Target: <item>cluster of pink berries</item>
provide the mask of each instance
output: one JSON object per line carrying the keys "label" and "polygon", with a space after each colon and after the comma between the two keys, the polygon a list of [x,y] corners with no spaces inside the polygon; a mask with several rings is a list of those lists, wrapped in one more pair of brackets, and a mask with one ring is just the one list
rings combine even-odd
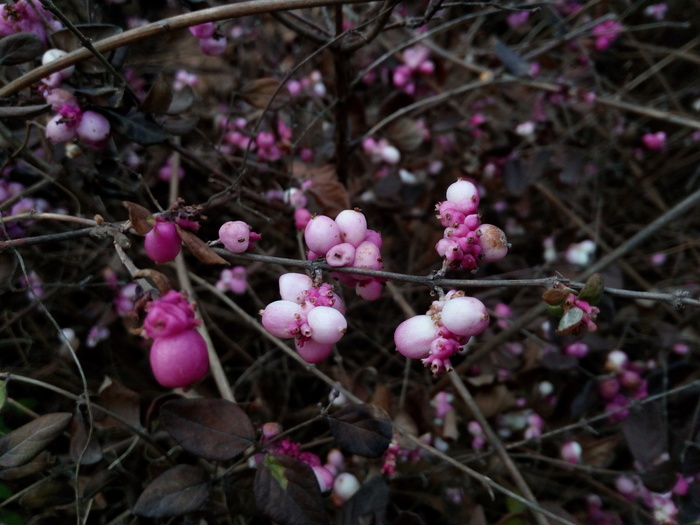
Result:
{"label": "cluster of pink berries", "polygon": [[309,76],[301,78],[300,80],[290,80],[286,85],[287,89],[292,97],[297,97],[303,94],[304,92],[311,96],[320,98],[326,96],[327,90],[322,75],[319,71],[316,70],[311,72]]}
{"label": "cluster of pink berries", "polygon": [[595,49],[602,52],[610,48],[613,43],[618,37],[623,30],[623,26],[615,20],[607,20],[598,25],[593,28],[592,33],[596,37],[595,44]]}
{"label": "cluster of pink berries", "polygon": [[[598,383],[598,392],[605,402],[606,411],[618,410],[628,406],[631,399],[641,399],[647,396],[647,381],[640,376],[644,370],[638,363],[631,362],[626,353],[620,350],[614,350],[609,353],[604,369],[612,374]],[[610,414],[610,421],[617,422],[624,420],[630,412],[626,409]]]}
{"label": "cluster of pink berries", "polygon": [[422,45],[418,45],[404,50],[402,57],[404,63],[394,69],[392,77],[393,85],[410,95],[416,94],[416,80],[419,76],[423,75],[427,76],[432,75],[435,70],[435,64],[428,58],[430,53],[428,48]]}
{"label": "cluster of pink berries", "polygon": [[402,322],[395,330],[394,339],[397,351],[409,358],[420,359],[425,366],[430,366],[434,376],[453,369],[449,358],[459,352],[472,336],[482,333],[489,324],[489,315],[483,303],[475,298],[466,296],[462,291],[451,290],[441,299],[434,301],[425,315],[417,315]]}
{"label": "cluster of pink berries", "polygon": [[[45,199],[38,197],[23,197],[16,201],[10,208],[9,215],[13,216],[31,212],[41,213],[51,210],[57,213],[63,213],[66,211],[59,209],[52,209],[50,203]],[[8,181],[4,178],[0,178],[0,205],[9,199],[16,198],[25,192],[26,188],[22,183],[12,181]],[[5,222],[5,226],[9,238],[17,238],[24,235],[24,228],[32,225],[32,220]]]}
{"label": "cluster of pink berries", "polygon": [[438,213],[437,217],[445,227],[444,236],[436,245],[436,250],[440,256],[444,257],[443,268],[450,269],[463,268],[469,270],[474,270],[479,260],[487,262],[499,260],[506,256],[509,246],[505,234],[500,228],[490,224],[481,224],[480,217],[477,212],[480,199],[477,187],[472,182],[465,180],[459,180],[448,187],[446,194],[446,200],[437,204],[436,209]]}
{"label": "cluster of pink berries", "polygon": [[52,32],[59,29],[63,26],[54,19],[50,12],[46,10],[37,2],[30,2],[26,0],[19,0],[14,2],[6,4],[0,4],[0,38],[19,33],[33,33],[40,37],[43,42],[47,42],[47,28]]}
{"label": "cluster of pink berries", "polygon": [[394,146],[390,144],[388,140],[383,138],[378,140],[371,137],[368,137],[363,140],[362,145],[364,151],[370,158],[373,163],[378,164],[382,162],[391,165],[397,164],[401,160],[401,155],[398,149]]}
{"label": "cluster of pink berries", "polygon": [[214,22],[208,22],[201,24],[189,27],[189,30],[192,35],[199,39],[199,46],[202,53],[211,56],[217,56],[223,54],[226,49],[227,43],[226,37],[217,32],[216,26]]}
{"label": "cluster of pink berries", "polygon": [[144,323],[144,331],[153,341],[150,352],[150,363],[155,378],[162,386],[173,388],[180,387],[187,388],[193,383],[202,379],[209,369],[207,346],[203,338],[195,328],[200,324],[195,318],[194,306],[179,292],[171,290],[160,299],[150,302],[147,307],[147,313]]}
{"label": "cluster of pink berries", "polygon": [[260,161],[275,162],[279,160],[291,150],[292,135],[292,131],[285,123],[280,120],[277,121],[276,130],[276,134],[269,131],[259,131],[256,136],[252,138],[247,134],[246,129],[248,122],[243,117],[221,123],[225,126],[226,131],[223,136],[224,143],[220,150],[227,154],[231,152],[230,145],[240,150],[247,150],[250,146],[250,151],[255,152]]}
{"label": "cluster of pink berries", "polygon": [[345,306],[341,298],[333,292],[332,285],[325,283],[315,287],[311,278],[304,274],[288,273],[279,277],[280,300],[272,302],[261,312],[263,326],[272,334],[281,338],[295,338],[295,346],[300,356],[309,363],[319,363],[330,355],[333,345],[341,339],[347,328],[347,322],[344,316]]}
{"label": "cluster of pink berries", "polygon": [[[305,241],[310,250],[307,254],[308,261],[323,257],[331,267],[350,267],[381,271],[383,263],[380,251],[382,244],[381,235],[377,232],[367,228],[367,222],[363,213],[356,209],[341,211],[334,220],[324,215],[316,215],[310,218],[304,232]],[[354,287],[358,296],[371,301],[378,299],[382,291],[382,280],[362,275],[333,272],[332,276],[348,286]]]}
{"label": "cluster of pink berries", "polygon": [[74,102],[61,105],[57,114],[46,124],[46,136],[51,142],[62,143],[70,142],[78,138],[91,148],[98,150],[102,149],[106,146],[109,139],[111,128],[109,121],[100,113],[89,110],[84,111]]}
{"label": "cluster of pink berries", "polygon": [[685,496],[690,491],[690,485],[696,481],[694,476],[686,477],[677,473],[677,480],[675,485],[670,491],[663,493],[652,492],[644,485],[639,477],[635,475],[631,476],[620,476],[615,481],[615,486],[619,493],[631,502],[640,501],[648,508],[652,511],[655,523],[666,525],[676,525],[679,510],[676,504],[673,500],[673,496]]}

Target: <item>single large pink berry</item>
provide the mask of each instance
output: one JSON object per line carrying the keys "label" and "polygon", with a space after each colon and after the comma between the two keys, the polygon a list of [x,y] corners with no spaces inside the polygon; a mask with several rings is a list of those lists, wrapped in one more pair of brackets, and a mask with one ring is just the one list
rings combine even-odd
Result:
{"label": "single large pink berry", "polygon": [[295,342],[296,349],[300,356],[308,363],[318,363],[326,359],[330,354],[332,352],[333,344],[326,344],[317,342],[312,339],[302,340],[298,338]]}
{"label": "single large pink berry", "polygon": [[297,329],[296,321],[300,319],[301,306],[294,302],[286,300],[279,300],[271,303],[261,312],[262,316],[262,324],[271,334],[281,338],[288,338],[296,335],[292,332]]}
{"label": "single large pink berry", "polygon": [[335,221],[339,228],[342,241],[346,243],[350,243],[353,247],[357,247],[365,238],[367,231],[367,223],[366,218],[362,212],[355,210],[342,210],[337,216]]}
{"label": "single large pink berry", "polygon": [[279,285],[280,295],[283,300],[291,301],[299,304],[305,300],[306,292],[311,289],[313,285],[313,281],[308,275],[296,273],[287,273],[279,276]]}
{"label": "single large pink berry", "polygon": [[480,199],[477,187],[472,182],[464,180],[459,180],[448,187],[446,194],[447,200],[448,201],[452,202],[457,210],[467,215],[475,213],[478,207]]}
{"label": "single large pink berry", "polygon": [[196,37],[200,39],[207,38],[211,38],[216,31],[216,26],[214,22],[207,22],[201,24],[195,25],[188,28],[191,34]]}
{"label": "single large pink berry", "polygon": [[441,314],[441,319],[444,326],[451,332],[460,336],[471,336],[476,335],[484,331],[489,323],[489,315],[483,303],[477,299],[472,297],[463,296],[453,298],[445,302]]}
{"label": "single large pink berry", "polygon": [[[383,263],[379,247],[371,241],[364,241],[356,248],[354,260],[352,264],[353,267],[374,270],[381,270],[383,266]],[[359,280],[366,280],[370,277],[360,276],[353,276]]]}
{"label": "single large pink berry", "polygon": [[478,242],[482,249],[479,259],[489,262],[500,260],[507,254],[509,246],[505,233],[499,228],[490,224],[482,224],[476,232],[479,237]]}
{"label": "single large pink berry", "polygon": [[332,219],[324,215],[316,215],[310,219],[305,229],[304,235],[305,241],[310,250],[321,255],[325,254],[334,246],[342,242],[339,228],[336,222]]}
{"label": "single large pink berry", "polygon": [[209,362],[206,344],[202,336],[194,328],[174,335],[159,337],[154,340],[150,352],[150,361],[153,373],[156,379],[162,386],[171,388],[180,387],[187,388],[193,383],[202,379],[206,374],[209,368]]}
{"label": "single large pink berry", "polygon": [[326,262],[333,267],[340,267],[349,266],[354,262],[356,249],[351,243],[345,242],[332,247],[325,255]]}
{"label": "single large pink berry", "polygon": [[109,121],[102,114],[88,110],[83,113],[77,128],[77,134],[86,144],[94,149],[101,149],[105,147],[108,141],[111,127]]}
{"label": "single large pink berry", "polygon": [[156,221],[152,230],[146,234],[144,242],[145,251],[149,258],[158,263],[164,263],[169,262],[175,259],[181,250],[181,241],[174,224],[167,221]]}
{"label": "single large pink berry", "polygon": [[311,338],[315,341],[322,344],[333,344],[340,340],[347,330],[347,322],[343,314],[334,308],[325,306],[317,306],[310,310],[307,315],[307,321],[312,331]]}
{"label": "single large pink berry", "polygon": [[74,140],[77,136],[76,125],[72,122],[65,119],[61,114],[57,114],[46,124],[46,136],[50,141],[58,143],[65,143]]}
{"label": "single large pink berry", "polygon": [[200,50],[205,54],[211,56],[218,56],[224,53],[226,49],[227,45],[227,39],[221,35],[221,37],[213,36],[214,37],[200,39],[199,44]]}
{"label": "single large pink berry", "polygon": [[396,328],[394,336],[394,341],[398,352],[407,357],[415,359],[421,359],[427,357],[430,351],[431,344],[437,333],[437,327],[429,315],[417,315],[404,321]]}
{"label": "single large pink berry", "polygon": [[244,253],[248,248],[250,240],[250,226],[246,223],[242,221],[228,221],[221,226],[219,230],[219,237],[225,248],[234,253]]}

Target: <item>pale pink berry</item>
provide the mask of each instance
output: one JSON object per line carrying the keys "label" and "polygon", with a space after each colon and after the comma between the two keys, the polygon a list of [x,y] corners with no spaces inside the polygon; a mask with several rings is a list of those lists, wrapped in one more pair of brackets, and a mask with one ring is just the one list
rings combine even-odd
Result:
{"label": "pale pink berry", "polygon": [[144,241],[145,251],[149,258],[158,263],[164,263],[169,262],[175,259],[181,250],[181,241],[174,224],[167,221],[156,221],[152,230],[146,234]]}
{"label": "pale pink berry", "polygon": [[95,149],[101,149],[105,147],[109,136],[111,127],[109,121],[102,114],[89,110],[84,112],[76,130],[79,137],[89,146]]}
{"label": "pale pink berry", "polygon": [[394,335],[394,340],[397,351],[408,358],[419,359],[427,357],[430,351],[432,341],[436,337],[437,327],[429,315],[417,315],[402,322],[396,329]]}
{"label": "pale pink berry", "polygon": [[156,379],[162,386],[171,388],[180,387],[187,388],[193,383],[202,379],[206,374],[209,368],[209,362],[206,344],[202,336],[194,328],[172,335],[159,337],[154,340],[150,352],[150,362],[153,373]]}
{"label": "pale pink berry", "polygon": [[311,214],[308,209],[304,208],[299,208],[294,211],[295,228],[302,230],[305,229],[311,219]]}
{"label": "pale pink berry", "polygon": [[216,30],[215,23],[211,22],[207,22],[205,23],[199,24],[188,28],[191,34],[197,38],[202,39],[211,38],[214,34]]}
{"label": "pale pink berry", "polygon": [[367,229],[363,242],[370,242],[376,245],[380,250],[383,243],[381,235],[379,232],[369,229]]}
{"label": "pale pink berry", "polygon": [[325,306],[317,306],[310,310],[307,315],[307,321],[312,331],[311,338],[315,341],[322,344],[333,344],[340,340],[347,330],[347,322],[343,314],[334,308]]}
{"label": "pale pink berry", "polygon": [[333,486],[333,491],[336,497],[342,502],[348,501],[360,488],[360,483],[354,475],[348,472],[345,472],[338,475],[335,480]]}
{"label": "pale pink berry", "polygon": [[[383,262],[381,256],[379,247],[375,244],[369,241],[364,241],[355,249],[355,256],[352,265],[353,267],[373,270],[381,270],[383,266]],[[360,280],[364,280],[369,279],[369,277],[359,276],[354,276]]]}
{"label": "pale pink berry", "polygon": [[280,300],[270,303],[262,312],[262,324],[272,335],[282,338],[288,338],[294,336],[293,330],[297,329],[296,322],[300,317],[301,306],[294,302],[286,300]]}
{"label": "pale pink berry", "polygon": [[234,253],[243,253],[248,249],[250,240],[250,226],[246,223],[242,221],[228,221],[221,226],[219,230],[219,237],[225,248]]}
{"label": "pale pink berry", "polygon": [[578,442],[574,441],[566,441],[562,446],[560,451],[562,459],[570,463],[575,464],[580,463],[582,455],[582,447]]}
{"label": "pale pink berry", "polygon": [[227,39],[224,37],[218,37],[214,36],[214,37],[199,39],[199,47],[203,54],[211,56],[218,56],[224,53],[226,49],[227,43]]}
{"label": "pale pink berry", "polygon": [[339,228],[342,241],[350,244],[355,247],[365,240],[365,236],[367,232],[367,223],[366,218],[362,212],[355,210],[342,210],[335,219],[335,221]]}
{"label": "pale pink berry", "polygon": [[318,254],[325,254],[334,246],[342,242],[339,228],[336,222],[332,219],[324,215],[316,215],[310,219],[305,229],[304,236],[306,243],[310,250]]}
{"label": "pale pink berry", "polygon": [[280,295],[283,300],[299,303],[303,302],[305,297],[303,293],[312,288],[313,282],[311,278],[305,274],[293,273],[287,273],[279,276],[279,285]]}
{"label": "pale pink berry", "polygon": [[490,224],[482,224],[477,231],[479,246],[480,244],[482,250],[480,256],[481,260],[488,262],[492,262],[502,259],[507,254],[509,247],[505,233],[499,228]]}
{"label": "pale pink berry", "polygon": [[477,187],[472,182],[464,180],[459,180],[448,187],[446,194],[446,199],[454,204],[456,209],[466,215],[475,213],[478,208],[480,199]]}
{"label": "pale pink berry", "polygon": [[[48,50],[43,54],[42,59],[42,64],[45,65],[49,63],[59,59],[67,55],[68,53],[62,50],[53,48]],[[69,66],[57,72],[59,76],[61,81],[71,76],[74,72],[76,66]]]}
{"label": "pale pink berry", "polygon": [[479,334],[485,330],[489,322],[489,315],[485,307],[481,301],[472,297],[463,296],[453,298],[447,301],[442,309],[441,316],[442,323],[447,329],[455,334],[462,336],[471,336]]}
{"label": "pale pink berry", "polygon": [[325,467],[320,465],[315,465],[311,467],[313,470],[319,485],[321,492],[325,492],[329,491],[333,487],[334,477],[333,473]]}
{"label": "pale pink berry", "polygon": [[66,120],[61,114],[57,114],[46,124],[46,136],[50,141],[58,143],[65,143],[74,140],[77,136],[76,126],[71,122]]}
{"label": "pale pink berry", "polygon": [[346,242],[337,245],[331,248],[325,255],[326,262],[333,267],[351,266],[355,258],[355,247],[351,244]]}
{"label": "pale pink berry", "polygon": [[306,362],[314,364],[314,363],[318,363],[326,359],[332,353],[333,344],[328,344],[316,342],[312,339],[302,340],[296,338],[295,343],[296,349],[299,354]]}
{"label": "pale pink berry", "polygon": [[383,288],[381,282],[375,279],[370,279],[372,280],[360,282],[355,285],[355,290],[357,295],[362,298],[369,301],[374,301],[380,298],[382,293]]}

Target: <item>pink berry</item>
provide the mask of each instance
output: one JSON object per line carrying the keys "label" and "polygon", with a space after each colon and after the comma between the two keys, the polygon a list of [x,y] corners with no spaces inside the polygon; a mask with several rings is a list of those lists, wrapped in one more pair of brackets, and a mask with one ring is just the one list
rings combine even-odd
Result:
{"label": "pink berry", "polygon": [[224,37],[210,37],[210,38],[199,39],[199,46],[202,53],[211,56],[218,56],[224,53],[226,49],[227,43],[227,39]]}
{"label": "pink berry", "polygon": [[464,180],[459,180],[448,187],[446,194],[447,200],[454,204],[457,210],[467,215],[475,213],[479,204],[479,195],[477,187],[471,182]]}
{"label": "pink berry", "polygon": [[202,39],[211,38],[214,34],[216,30],[216,25],[212,22],[207,22],[205,23],[199,24],[188,28],[191,34],[197,38]]}
{"label": "pink berry", "polygon": [[279,276],[279,285],[280,295],[283,300],[295,302],[299,304],[304,301],[305,297],[304,293],[312,288],[313,282],[310,277],[304,274],[292,273],[287,273]]}
{"label": "pink berry", "polygon": [[483,303],[477,299],[472,297],[463,296],[453,298],[447,301],[442,309],[441,316],[442,323],[449,331],[461,336],[471,336],[476,335],[484,331],[488,325],[489,321],[489,315]]}
{"label": "pink berry", "polygon": [[152,230],[146,234],[144,242],[145,251],[149,258],[158,263],[164,263],[169,262],[175,259],[181,250],[181,241],[174,224],[167,221],[156,221]]}
{"label": "pink berry", "polygon": [[355,247],[351,244],[346,242],[337,245],[331,248],[325,255],[326,262],[333,267],[339,267],[348,266],[352,264],[355,258]]}
{"label": "pink berry", "polygon": [[56,114],[46,125],[46,136],[50,141],[58,143],[65,143],[74,140],[77,136],[76,126],[69,122],[66,122],[65,118],[60,114]]}
{"label": "pink berry", "polygon": [[101,149],[105,147],[109,136],[111,127],[109,121],[101,114],[90,110],[83,112],[81,120],[77,127],[77,135],[89,146],[95,149]]}
{"label": "pink berry", "polygon": [[334,308],[325,306],[317,306],[309,311],[307,317],[307,321],[312,331],[311,338],[318,343],[325,344],[333,344],[340,340],[347,330],[347,322],[343,314]]}
{"label": "pink berry", "polygon": [[206,344],[202,336],[194,328],[173,335],[160,337],[155,339],[150,351],[150,361],[153,373],[156,379],[162,386],[171,388],[180,387],[187,388],[193,383],[202,379],[206,374],[209,368],[209,362]]}
{"label": "pink berry", "polygon": [[342,210],[335,219],[335,221],[339,228],[342,241],[346,243],[350,243],[353,247],[357,247],[365,238],[367,231],[367,223],[366,218],[362,212],[355,210]]}
{"label": "pink berry", "polygon": [[291,301],[283,300],[279,300],[271,303],[262,311],[262,324],[272,335],[282,338],[289,338],[294,336],[293,330],[296,329],[296,321],[300,318],[301,306]]}
{"label": "pink berry", "polygon": [[342,242],[339,228],[336,222],[332,219],[324,215],[318,215],[311,218],[305,229],[304,236],[307,245],[311,251],[321,255],[325,254],[334,246]]}
{"label": "pink berry", "polygon": [[363,241],[370,242],[376,245],[380,249],[381,249],[383,241],[380,233],[371,229],[367,229]]}
{"label": "pink berry", "polygon": [[394,336],[394,341],[398,352],[407,357],[415,359],[421,359],[427,357],[430,351],[430,347],[433,340],[436,336],[437,328],[430,316],[426,315],[417,315],[404,321],[396,328]]}
{"label": "pink berry", "polygon": [[330,354],[332,352],[333,344],[326,344],[317,342],[312,339],[304,340],[298,339],[294,341],[298,353],[306,362],[314,364],[314,363],[318,363],[326,359]]}
{"label": "pink berry", "polygon": [[482,250],[480,257],[483,261],[490,262],[500,260],[507,254],[509,247],[505,233],[499,228],[490,224],[482,224],[477,231],[479,245],[481,246]]}
{"label": "pink berry", "polygon": [[219,237],[225,248],[234,253],[243,253],[248,249],[250,240],[250,226],[246,223],[242,221],[228,221],[221,226],[219,230]]}
{"label": "pink berry", "polygon": [[[373,243],[368,241],[364,241],[355,249],[355,257],[352,266],[358,268],[363,268],[373,270],[382,270],[383,264],[379,247]],[[366,280],[370,277],[356,276],[360,280]]]}
{"label": "pink berry", "polygon": [[383,288],[381,282],[375,279],[368,281],[360,282],[355,285],[355,290],[357,295],[362,298],[369,301],[373,301],[379,299],[381,296]]}

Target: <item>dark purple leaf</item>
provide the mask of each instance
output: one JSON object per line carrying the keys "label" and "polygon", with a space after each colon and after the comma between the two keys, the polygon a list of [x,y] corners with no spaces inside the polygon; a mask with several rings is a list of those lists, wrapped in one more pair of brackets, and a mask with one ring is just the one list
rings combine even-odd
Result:
{"label": "dark purple leaf", "polygon": [[42,451],[29,462],[17,467],[7,468],[0,469],[0,479],[9,480],[18,479],[38,473],[48,469],[55,464],[55,457],[46,451]]}
{"label": "dark purple leaf", "polygon": [[143,113],[151,113],[162,114],[167,112],[173,99],[173,89],[171,83],[166,80],[163,75],[158,75],[157,77],[139,108]]}
{"label": "dark purple leaf", "polygon": [[195,96],[194,92],[190,86],[186,85],[182,89],[173,93],[172,94],[170,105],[167,109],[166,113],[169,115],[178,115],[186,111],[191,108],[195,101]]}
{"label": "dark purple leaf", "polygon": [[206,474],[201,468],[188,465],[177,465],[159,476],[148,485],[137,501],[133,509],[134,514],[150,518],[176,516],[191,512],[199,508],[207,499],[209,492],[209,486]]}
{"label": "dark purple leaf", "polygon": [[499,40],[495,40],[494,51],[496,55],[501,61],[506,69],[515,76],[526,76],[530,74],[530,64],[517,53],[505,44]]}
{"label": "dark purple leaf", "polygon": [[103,456],[99,443],[95,438],[94,432],[90,435],[82,414],[78,408],[71,422],[70,457],[76,464],[79,460],[81,465],[90,465],[96,463],[101,460]]}
{"label": "dark purple leaf", "polygon": [[0,66],[15,65],[25,63],[38,58],[45,46],[39,36],[33,33],[21,32],[0,39]]}
{"label": "dark purple leaf", "polygon": [[266,456],[256,472],[254,483],[255,500],[257,505],[266,516],[282,525],[321,525],[329,523],[317,479],[312,469],[306,464],[287,455],[270,454]]}
{"label": "dark purple leaf", "polygon": [[58,505],[66,505],[71,503],[74,499],[75,495],[72,487],[63,480],[47,478],[31,486],[27,491],[23,493],[19,501],[22,506],[31,509],[46,509]]}
{"label": "dark purple leaf", "polygon": [[376,476],[365,483],[361,487],[344,506],[337,522],[340,525],[353,525],[362,522],[361,518],[366,515],[371,514],[375,518],[373,523],[384,523],[385,513],[389,498],[389,488],[387,484],[381,476]]}
{"label": "dark purple leaf", "polygon": [[100,108],[100,112],[104,114],[109,120],[113,131],[132,141],[144,146],[149,146],[163,143],[168,140],[168,136],[158,124],[141,113],[133,112],[125,115],[107,108]]}
{"label": "dark purple leaf", "polygon": [[623,433],[628,445],[629,449],[635,460],[639,462],[644,470],[649,470],[653,467],[661,464],[668,455],[668,430],[661,406],[656,402],[642,406],[634,407],[630,410],[628,417],[621,424]]}
{"label": "dark purple leaf", "polygon": [[163,427],[184,449],[205,459],[223,461],[234,458],[253,444],[255,433],[251,422],[245,412],[235,404],[227,400],[203,398],[199,399],[181,399],[169,401],[160,408],[160,422]]}
{"label": "dark purple leaf", "polygon": [[27,119],[35,117],[46,112],[51,108],[51,104],[38,104],[40,105],[20,106],[0,107],[0,118],[4,119],[7,118],[16,118]]}
{"label": "dark purple leaf", "polygon": [[348,454],[355,454],[370,458],[380,457],[388,447],[392,438],[392,425],[390,417],[384,410],[374,405],[364,404],[360,405],[348,405],[328,417],[330,428],[338,445],[342,451]]}
{"label": "dark purple leaf", "polygon": [[4,436],[0,441],[0,467],[5,468],[18,466],[28,462],[39,454],[50,442],[61,434],[67,427],[72,417],[70,413],[61,412],[44,415]]}
{"label": "dark purple leaf", "polygon": [[527,168],[526,161],[517,157],[507,160],[503,167],[503,181],[506,187],[511,194],[521,196],[527,187],[529,182],[527,175]]}

